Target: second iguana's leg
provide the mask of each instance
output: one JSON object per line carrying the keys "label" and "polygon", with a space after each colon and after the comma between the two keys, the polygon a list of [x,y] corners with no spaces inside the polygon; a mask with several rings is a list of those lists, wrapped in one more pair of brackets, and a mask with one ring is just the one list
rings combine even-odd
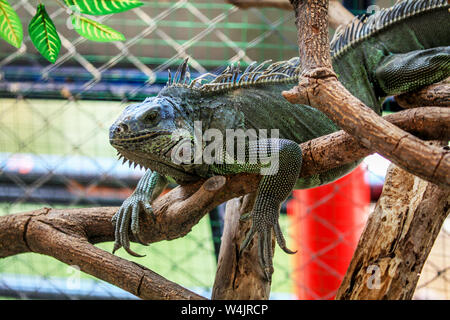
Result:
{"label": "second iguana's leg", "polygon": [[383,59],[375,70],[375,77],[378,87],[385,93],[382,95],[394,95],[415,90],[420,88],[443,80],[450,76],[450,46],[412,51],[402,54],[391,54]]}
{"label": "second iguana's leg", "polygon": [[151,217],[153,214],[151,202],[159,196],[167,185],[167,179],[155,171],[147,170],[143,176],[139,181],[135,190],[132,195],[125,200],[119,210],[112,218],[112,222],[115,227],[115,240],[113,253],[118,249],[123,246],[128,253],[134,256],[141,256],[130,249],[129,242],[129,230],[130,228],[136,240],[142,244],[146,244],[139,238],[139,214],[141,209]]}
{"label": "second iguana's leg", "polygon": [[261,173],[263,176],[258,187],[257,196],[253,209],[250,215],[252,222],[251,228],[241,245],[240,254],[245,250],[255,235],[258,235],[258,253],[261,266],[267,279],[269,279],[273,271],[272,259],[273,255],[271,242],[273,229],[278,244],[286,253],[295,253],[288,249],[278,221],[281,206],[282,202],[286,200],[293,188],[298,178],[300,172],[302,161],[302,154],[300,146],[296,143],[292,141],[284,139],[265,139],[249,145],[247,152],[250,159],[255,159],[255,155],[259,155],[268,151],[270,161],[270,165],[265,165],[261,160],[254,163],[250,163],[215,166],[216,173],[223,174],[242,172]]}

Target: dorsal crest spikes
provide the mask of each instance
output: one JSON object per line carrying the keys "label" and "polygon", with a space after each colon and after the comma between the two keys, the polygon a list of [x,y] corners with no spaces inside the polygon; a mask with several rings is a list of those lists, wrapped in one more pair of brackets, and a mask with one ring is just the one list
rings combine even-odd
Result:
{"label": "dorsal crest spikes", "polygon": [[[178,68],[174,76],[168,70],[168,78],[167,87],[182,87],[205,92],[211,92],[231,90],[242,87],[247,87],[262,84],[293,83],[298,80],[300,69],[300,62],[298,56],[289,60],[273,63],[265,67],[271,60],[265,61],[259,64],[255,62],[251,63],[243,72],[241,72],[239,63],[227,67],[219,75],[206,73],[192,80],[191,81],[187,57]],[[332,40],[330,45],[332,58],[336,58],[354,45],[364,40],[383,29],[397,22],[429,10],[449,6],[449,0],[403,0],[398,2],[392,7],[380,10],[373,15],[365,14],[355,17],[349,24],[338,27]]]}
{"label": "dorsal crest spikes", "polygon": [[332,57],[335,58],[357,43],[369,37],[375,33],[393,24],[417,14],[438,8],[448,6],[448,0],[403,0],[398,2],[392,7],[380,10],[372,15],[364,14],[356,17],[347,25],[338,27],[332,40],[330,45]]}
{"label": "dorsal crest spikes", "polygon": [[190,83],[190,73],[188,63],[188,58],[189,60],[188,56],[178,68],[172,80],[170,69],[168,71],[168,79],[167,86],[173,85],[176,84],[185,84],[186,82]]}
{"label": "dorsal crest spikes", "polygon": [[241,73],[240,63],[234,64],[224,69],[221,73],[217,75],[209,73],[204,74],[196,78],[191,81],[189,71],[187,59],[180,65],[173,79],[169,69],[168,74],[168,78],[167,87],[183,87],[205,92],[224,91],[252,85],[265,84],[273,84],[287,82],[294,82],[298,80],[300,62],[298,56],[289,60],[273,63],[265,67],[272,60],[268,60],[258,64],[254,62],[247,66],[247,68]]}

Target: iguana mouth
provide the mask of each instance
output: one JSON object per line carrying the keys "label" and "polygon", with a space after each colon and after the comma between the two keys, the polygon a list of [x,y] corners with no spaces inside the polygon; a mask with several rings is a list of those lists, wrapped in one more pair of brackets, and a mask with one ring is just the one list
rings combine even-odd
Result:
{"label": "iguana mouth", "polygon": [[126,143],[124,142],[131,143],[138,143],[146,141],[157,136],[163,135],[167,135],[171,134],[171,131],[167,130],[157,130],[159,131],[155,131],[139,134],[134,134],[127,136],[118,138],[114,138],[110,139],[111,144],[115,145],[116,144],[120,145],[122,143]]}
{"label": "iguana mouth", "polygon": [[[122,160],[122,164],[126,164],[128,162],[129,167],[133,166],[135,169],[138,165],[142,169],[150,169],[148,160],[153,161],[160,162],[160,159],[149,154],[144,155],[128,150],[120,149],[120,147],[117,151],[118,160]],[[179,166],[174,164],[169,161],[164,161],[163,163],[164,165],[173,169],[184,173],[184,171],[180,170]]]}

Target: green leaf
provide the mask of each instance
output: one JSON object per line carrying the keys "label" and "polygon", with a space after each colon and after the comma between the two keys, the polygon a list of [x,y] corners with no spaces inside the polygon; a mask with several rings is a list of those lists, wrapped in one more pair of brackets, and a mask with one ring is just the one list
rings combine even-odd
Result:
{"label": "green leaf", "polygon": [[0,36],[6,41],[18,49],[20,47],[23,39],[23,34],[22,25],[20,20],[17,14],[8,2],[7,0],[0,0]]}
{"label": "green leaf", "polygon": [[61,47],[61,41],[57,32],[55,26],[47,13],[43,4],[39,4],[37,8],[37,12],[30,22],[28,29],[30,37],[34,45],[41,54],[48,60],[53,64],[56,60],[58,55]]}
{"label": "green leaf", "polygon": [[136,0],[64,0],[67,5],[76,13],[80,13],[92,15],[104,15],[126,11],[143,5],[142,1]]}
{"label": "green leaf", "polygon": [[74,27],[75,31],[85,38],[92,41],[103,42],[121,41],[125,40],[124,35],[108,26],[87,18],[79,15],[72,15],[72,24]]}

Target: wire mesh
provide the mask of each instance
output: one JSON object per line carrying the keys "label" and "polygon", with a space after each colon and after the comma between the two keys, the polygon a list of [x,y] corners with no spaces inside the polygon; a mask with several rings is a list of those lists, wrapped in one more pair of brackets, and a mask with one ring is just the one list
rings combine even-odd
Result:
{"label": "wire mesh", "polygon": [[[192,73],[216,72],[228,64],[239,61],[244,67],[254,61],[285,60],[297,55],[296,31],[291,12],[270,8],[242,10],[220,1],[180,1],[149,2],[144,6],[119,14],[99,17],[98,21],[109,24],[126,36],[126,42],[96,43],[87,41],[67,26],[68,14],[55,2],[47,2],[46,7],[60,34],[62,48],[56,64],[48,64],[34,48],[29,37],[25,36],[22,48],[16,49],[1,41],[0,58],[0,215],[28,211],[45,206],[58,208],[120,205],[132,191],[143,171],[125,166],[116,160],[115,152],[108,142],[108,128],[126,105],[157,93],[167,81],[167,69],[175,69],[188,55]],[[0,259],[0,296],[20,298],[97,299],[136,298],[122,290],[81,272],[74,266],[68,266],[52,258],[32,253]],[[133,250],[146,254],[146,258],[134,258],[119,250],[118,255],[144,265],[167,278],[208,297],[214,280],[224,205],[215,212],[206,217],[185,237],[144,247],[132,244]],[[418,288],[421,298],[427,298],[429,294],[449,299],[448,260],[444,250],[449,240],[447,231],[441,233],[425,269]],[[271,298],[296,299],[294,265],[290,256],[276,250]],[[344,275],[320,259],[337,246],[347,242],[348,234],[333,228],[336,237],[319,252],[309,252],[311,259],[302,264],[315,263],[338,279]],[[35,13],[35,3],[29,0],[10,1],[25,25]],[[282,227],[291,244],[302,237],[295,229],[292,218],[283,213],[280,218]],[[333,297],[335,291],[318,293],[317,288],[305,288],[315,300]],[[113,243],[103,243],[98,246],[111,252]],[[340,191],[338,187],[323,198],[330,198]],[[331,229],[335,221],[321,221]],[[352,237],[362,230],[359,224],[352,233]],[[315,215],[313,206],[307,211],[310,217]],[[364,207],[364,215],[370,210]],[[303,201],[294,197],[292,201]],[[379,186],[379,181],[371,184]]]}

